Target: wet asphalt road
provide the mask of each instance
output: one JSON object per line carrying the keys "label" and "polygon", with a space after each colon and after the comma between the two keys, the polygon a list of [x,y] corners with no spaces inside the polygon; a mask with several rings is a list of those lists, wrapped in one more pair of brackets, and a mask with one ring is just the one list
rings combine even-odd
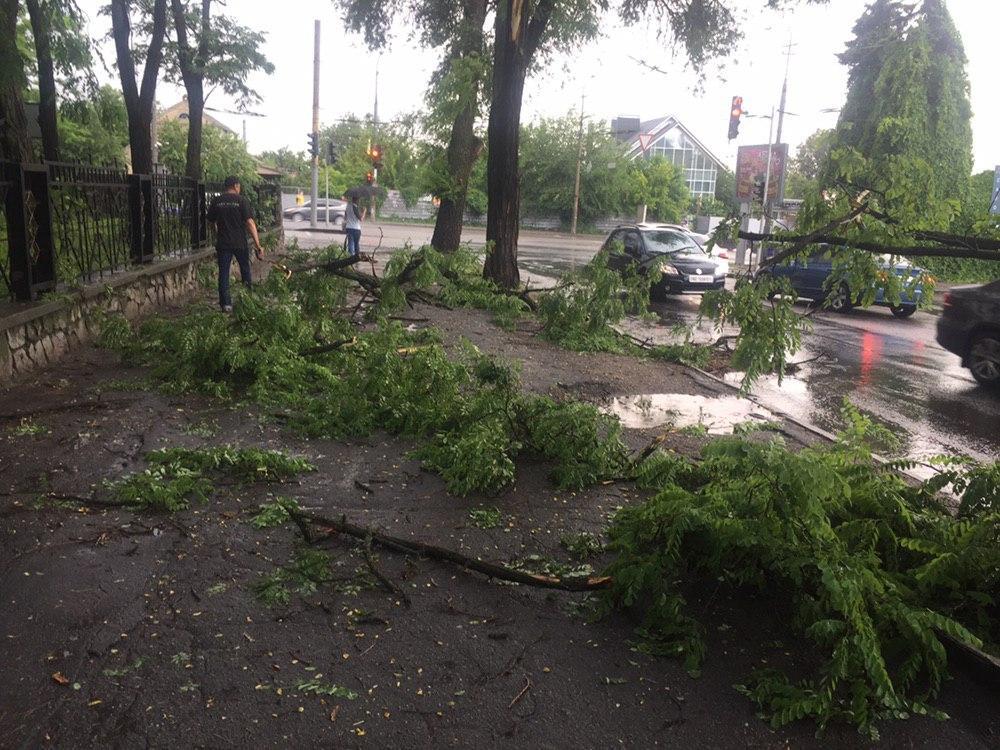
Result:
{"label": "wet asphalt road", "polygon": [[[936,315],[920,311],[908,319],[898,320],[883,308],[872,308],[843,315],[823,311],[813,314],[813,330],[803,337],[804,348],[791,359],[799,361],[820,357],[778,383],[775,377],[757,383],[753,393],[764,405],[835,432],[840,426],[839,413],[845,398],[893,429],[903,442],[903,453],[918,460],[942,453],[958,453],[983,461],[1000,459],[1000,394],[980,388],[954,355],[938,346],[935,340]],[[590,260],[604,238],[524,231],[519,246],[519,265],[525,270],[544,276],[555,276]],[[673,298],[653,306],[666,326],[697,321],[698,296]],[[382,224],[382,248],[394,248],[408,240],[416,245],[429,241],[431,226]],[[295,232],[304,248],[342,241],[341,235],[320,235],[309,232]],[[469,228],[462,237],[476,247],[486,239],[482,228]],[[370,224],[363,235],[362,247],[371,249],[379,239],[378,234]]]}

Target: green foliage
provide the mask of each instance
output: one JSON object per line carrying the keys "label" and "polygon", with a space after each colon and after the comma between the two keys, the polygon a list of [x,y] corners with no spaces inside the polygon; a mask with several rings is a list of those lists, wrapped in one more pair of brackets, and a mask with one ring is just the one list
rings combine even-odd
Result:
{"label": "green foliage", "polygon": [[345,687],[336,685],[331,683],[327,683],[320,679],[322,675],[318,675],[308,680],[301,680],[296,683],[295,689],[300,693],[327,697],[339,698],[349,700],[354,700],[358,698],[358,693]]}
{"label": "green foliage", "polygon": [[288,456],[280,451],[263,450],[255,448],[235,448],[228,445],[204,449],[171,448],[152,451],[146,455],[147,461],[154,465],[172,465],[199,472],[216,471],[243,482],[274,482],[288,479],[298,474],[315,470],[314,466],[305,459]]}
{"label": "green foliage", "polygon": [[745,278],[738,279],[734,290],[716,290],[704,293],[698,315],[713,321],[720,332],[727,326],[736,326],[740,332],[731,361],[732,368],[743,372],[742,389],[746,392],[758,378],[765,374],[776,373],[781,377],[789,355],[799,348],[803,331],[809,323],[794,310],[795,294],[786,278],[776,278],[766,273],[751,281]]}
{"label": "green foliage", "polygon": [[150,468],[106,485],[116,499],[130,507],[169,512],[174,512],[187,509],[192,501],[205,502],[215,487],[206,473],[212,471],[244,482],[273,481],[289,478],[299,473],[312,470],[313,466],[303,459],[289,457],[282,453],[251,448],[239,449],[224,446],[205,449],[172,448],[153,451],[145,455]]}
{"label": "green foliage", "polygon": [[10,437],[36,436],[46,434],[51,430],[45,426],[37,423],[30,417],[22,418],[16,426],[9,428]]}
{"label": "green foliage", "polygon": [[151,467],[113,483],[106,484],[117,500],[130,507],[140,509],[167,512],[175,512],[188,509],[192,501],[205,503],[213,489],[212,482],[200,472],[175,463],[159,463]]}
{"label": "green foliage", "polygon": [[303,596],[313,594],[322,586],[332,582],[334,578],[331,568],[331,558],[328,552],[305,546],[299,549],[287,565],[278,568],[272,573],[262,576],[254,585],[254,592],[262,602],[269,606],[285,605],[289,602],[293,591]]}
{"label": "green foliage", "polygon": [[563,277],[557,287],[542,296],[539,305],[539,314],[544,324],[543,335],[548,339],[566,348],[578,351],[625,351],[630,347],[625,338],[611,328],[629,314],[644,313],[648,306],[650,285],[657,280],[640,274],[631,266],[623,274],[608,268],[608,251],[600,251],[589,264]]}
{"label": "green foliage", "polygon": [[63,103],[59,111],[58,126],[60,145],[60,156],[63,160],[100,165],[124,165],[128,150],[128,128],[127,113],[121,92],[117,89],[107,85],[100,88],[89,97]]}
{"label": "green foliage", "polygon": [[565,549],[574,557],[580,560],[597,555],[604,551],[604,545],[596,535],[589,532],[578,532],[580,533],[564,534],[560,539],[560,545]]}
{"label": "green foliage", "polygon": [[525,400],[521,418],[528,431],[524,439],[526,448],[553,463],[551,479],[560,488],[579,489],[592,485],[598,481],[620,475],[626,464],[628,450],[621,438],[621,427],[618,418],[601,412],[594,405],[581,402],[557,402],[545,396]]}
{"label": "green foliage", "polygon": [[253,526],[259,529],[281,526],[291,520],[291,512],[299,509],[297,501],[292,498],[278,497],[273,501],[261,504],[258,512],[250,521]]}
{"label": "green foliage", "polygon": [[688,365],[700,368],[707,366],[711,359],[711,348],[689,342],[677,344],[655,345],[649,352],[650,357],[664,361]]}
{"label": "green foliage", "polygon": [[442,302],[452,307],[476,308],[493,312],[495,324],[510,331],[529,309],[527,303],[518,296],[506,293],[482,276],[482,262],[478,253],[468,246],[462,246],[453,253],[441,253],[428,245],[415,250],[406,247],[395,252],[386,265],[380,290],[380,302],[373,312],[375,317],[383,317],[401,310],[407,302],[403,284],[409,289],[435,291]]}
{"label": "green foliage", "polygon": [[[197,391],[230,398],[239,395],[281,413],[287,425],[309,436],[339,437],[368,435],[377,429],[425,439],[413,455],[444,478],[452,493],[495,492],[515,481],[514,460],[524,450],[552,463],[552,474],[560,486],[577,487],[616,475],[625,460],[617,422],[592,407],[521,395],[516,371],[466,345],[454,361],[431,330],[410,332],[386,320],[392,295],[401,291],[403,273],[411,273],[415,288],[435,284],[451,285],[457,295],[471,261],[466,250],[447,258],[424,247],[419,265],[411,263],[418,254],[405,252],[389,261],[382,292],[384,307],[375,313],[380,322],[374,330],[357,335],[336,312],[343,302],[343,285],[327,274],[296,273],[290,281],[274,274],[252,294],[241,294],[231,317],[195,309],[181,321],[153,319],[132,334],[126,322],[113,319],[106,326],[105,343],[114,344],[132,361],[149,365],[168,389]],[[173,451],[164,456],[197,470],[226,469],[248,477],[276,478],[282,468],[273,457],[215,450],[194,455]],[[318,340],[352,340],[352,345],[310,355]],[[306,465],[294,464],[286,471],[302,471]]]}
{"label": "green foliage", "polygon": [[796,682],[776,671],[756,672],[741,689],[760,706],[776,727],[809,716],[823,728],[829,721],[849,721],[873,736],[880,720],[912,714],[936,714],[927,704],[937,692],[948,668],[941,633],[973,646],[997,642],[1000,587],[1000,514],[982,498],[996,476],[996,467],[957,471],[969,517],[956,519],[934,496],[949,476],[914,486],[873,458],[867,441],[872,424],[856,413],[847,415],[851,428],[836,445],[791,452],[778,441],[752,442],[736,437],[714,441],[703,449],[700,465],[684,468],[682,459],[659,454],[654,470],[640,468],[643,485],[659,484],[654,498],[619,511],[608,534],[616,558],[607,571],[614,581],[604,606],[637,607],[643,618],[637,632],[639,648],[650,653],[679,655],[695,673],[705,654],[699,626],[687,612],[684,591],[717,578],[735,587],[753,586],[787,598],[794,611],[794,625],[825,659],[816,675]]}
{"label": "green foliage", "polygon": [[[545,118],[522,126],[520,137],[520,161],[522,173],[522,210],[528,216],[558,216],[567,227],[572,217],[577,160],[580,155],[579,114],[569,113],[559,118]],[[579,222],[586,224],[607,216],[631,215],[644,199],[648,185],[642,177],[642,164],[627,157],[628,145],[616,139],[602,123],[590,122],[584,128],[580,177]]]}
{"label": "green foliage", "polygon": [[915,7],[893,0],[876,0],[854,26],[855,37],[840,58],[849,69],[848,95],[833,138],[830,161],[821,180],[824,188],[869,188],[882,210],[907,229],[947,229],[964,198],[972,165],[971,111],[965,67],[966,59],[959,35],[942,0],[927,0]]}
{"label": "green foliage", "polygon": [[[203,27],[202,3],[182,0],[188,44],[193,72],[202,77],[204,85],[210,92],[218,88],[231,98],[241,111],[260,101],[260,95],[247,83],[259,72],[273,74],[274,68],[261,51],[266,45],[266,34],[241,25],[234,17],[217,13],[211,16],[207,28]],[[175,28],[165,39],[162,70],[165,80],[178,85],[184,85],[177,32]],[[175,20],[170,12],[170,25],[174,26]]]}
{"label": "green foliage", "polygon": [[[202,154],[203,179],[207,182],[221,183],[229,175],[236,175],[244,186],[251,186],[259,182],[256,159],[249,154],[243,141],[234,133],[215,127],[207,127],[203,129]],[[172,174],[185,175],[187,138],[187,123],[171,120],[158,125],[157,136],[159,144],[159,162],[167,167]]]}
{"label": "green foliage", "polygon": [[640,162],[639,177],[639,195],[640,199],[636,205],[643,203],[647,204],[651,219],[677,224],[682,220],[690,202],[690,193],[686,183],[684,169],[673,164],[660,155]]}
{"label": "green foliage", "polygon": [[481,507],[469,511],[469,517],[475,527],[483,529],[491,529],[500,527],[502,524],[502,515],[500,510],[495,507]]}
{"label": "green foliage", "polygon": [[437,434],[431,441],[414,452],[413,456],[421,460],[423,467],[440,474],[447,484],[449,492],[463,496],[473,492],[487,492],[510,485],[514,481],[515,469],[513,458],[520,446],[513,440],[502,422],[498,419],[480,420],[456,431]]}

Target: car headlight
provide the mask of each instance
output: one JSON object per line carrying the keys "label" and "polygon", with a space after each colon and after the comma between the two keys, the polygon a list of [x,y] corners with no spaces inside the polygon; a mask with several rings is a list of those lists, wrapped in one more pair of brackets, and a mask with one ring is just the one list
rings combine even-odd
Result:
{"label": "car headlight", "polygon": [[679,276],[680,274],[679,270],[674,266],[670,264],[663,264],[660,266],[660,270],[664,275],[675,276]]}

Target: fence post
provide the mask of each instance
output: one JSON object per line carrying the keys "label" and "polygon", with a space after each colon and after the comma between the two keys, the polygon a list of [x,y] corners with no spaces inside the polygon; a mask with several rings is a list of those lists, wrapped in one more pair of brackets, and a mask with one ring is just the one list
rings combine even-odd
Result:
{"label": "fence post", "polygon": [[152,180],[148,175],[132,174],[129,177],[129,202],[130,250],[131,260],[136,264],[141,264],[151,262],[154,256],[154,214]]}
{"label": "fence post", "polygon": [[47,169],[14,163],[7,163],[3,165],[4,177],[10,183],[4,206],[7,221],[10,265],[10,283],[16,301],[33,301],[40,292],[54,289],[56,285],[56,270]]}
{"label": "fence post", "polygon": [[204,247],[208,242],[207,200],[206,187],[205,182],[198,182],[196,187],[197,203],[197,247]]}

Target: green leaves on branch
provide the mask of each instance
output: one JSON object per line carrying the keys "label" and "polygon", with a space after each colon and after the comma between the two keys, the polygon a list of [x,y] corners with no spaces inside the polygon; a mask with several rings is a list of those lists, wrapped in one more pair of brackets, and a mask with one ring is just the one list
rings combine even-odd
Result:
{"label": "green leaves on branch", "polygon": [[580,351],[625,351],[629,346],[625,338],[611,327],[622,321],[627,314],[643,314],[648,307],[650,285],[657,280],[651,276],[643,276],[631,268],[622,274],[608,268],[608,252],[602,251],[588,264],[562,278],[558,286],[543,295],[539,304],[539,314],[544,324],[543,336],[565,348]]}
{"label": "green leaves on branch", "polygon": [[706,292],[703,296],[699,311],[700,316],[713,321],[721,333],[726,327],[738,329],[739,333],[732,359],[732,367],[744,373],[742,388],[746,392],[759,377],[776,372],[780,379],[789,356],[800,347],[802,334],[808,324],[808,320],[797,314],[794,308],[795,295],[787,279],[778,279],[769,275],[760,275],[754,280],[740,278],[733,290],[718,290]]}
{"label": "green leaves on branch", "polygon": [[787,598],[795,614],[794,626],[812,642],[825,661],[814,676],[797,682],[776,671],[754,673],[741,689],[760,706],[776,727],[809,716],[822,727],[832,720],[847,720],[874,736],[878,720],[935,712],[925,703],[938,692],[948,667],[941,634],[973,646],[1000,641],[1000,518],[994,493],[984,492],[997,466],[959,470],[953,475],[967,515],[956,519],[934,496],[940,480],[914,486],[872,458],[862,418],[857,417],[853,432],[836,445],[791,452],[779,442],[759,443],[736,438],[722,439],[707,445],[698,464],[661,452],[640,469],[640,483],[658,492],[651,500],[619,511],[609,532],[611,550],[617,557],[606,572],[614,581],[604,606],[638,607],[643,617],[637,632],[641,651],[680,655],[694,672],[705,655],[699,626],[686,611],[686,591],[718,578],[735,587],[752,586]]}
{"label": "green leaves on branch", "polygon": [[314,468],[308,461],[278,452],[258,449],[223,446],[204,449],[171,448],[153,451],[145,455],[150,468],[108,485],[114,497],[128,507],[168,512],[186,510],[192,502],[206,502],[215,486],[208,473],[227,476],[242,482],[264,482],[285,480]]}

